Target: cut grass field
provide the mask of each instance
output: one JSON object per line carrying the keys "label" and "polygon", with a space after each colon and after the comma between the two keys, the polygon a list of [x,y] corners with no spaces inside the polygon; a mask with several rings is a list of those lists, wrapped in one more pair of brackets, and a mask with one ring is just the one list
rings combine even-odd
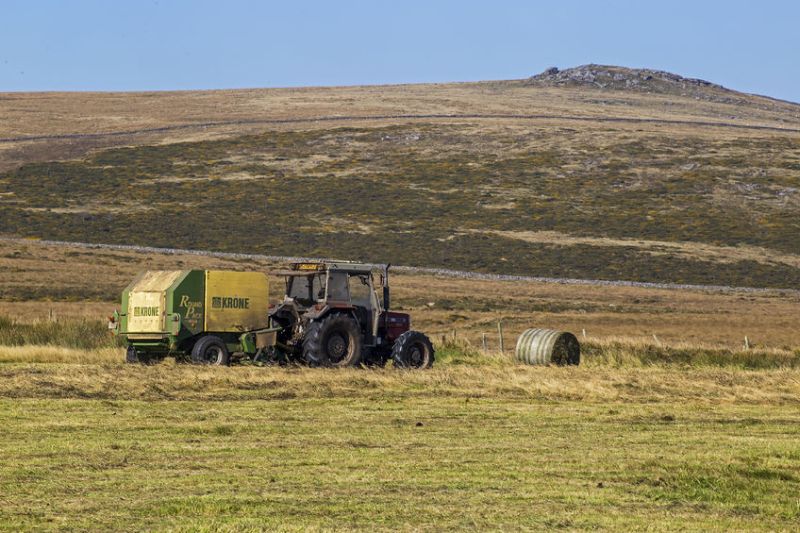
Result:
{"label": "cut grass field", "polygon": [[11,531],[53,529],[176,530],[347,529],[375,530],[596,529],[793,531],[800,516],[799,371],[677,366],[613,367],[599,363],[583,368],[531,368],[490,357],[460,365],[446,358],[432,371],[328,370],[297,368],[200,368],[169,363],[145,368],[100,361],[91,364],[3,363],[0,372],[0,528]]}
{"label": "cut grass field", "polygon": [[592,529],[793,530],[798,519],[798,413],[795,407],[718,406],[700,411],[694,405],[549,403],[495,399],[305,399],[221,403],[200,401],[172,402],[49,400],[0,401],[0,421],[7,429],[0,436],[3,461],[1,522],[6,530],[78,529],[237,530],[355,529],[370,530]]}
{"label": "cut grass field", "polygon": [[55,322],[0,322],[0,450],[0,528],[8,531],[93,529],[142,530],[360,529],[364,530],[599,529],[791,530],[800,516],[800,448],[800,352],[666,346],[614,339],[585,343],[583,366],[567,368],[526,367],[515,364],[509,354],[483,353],[463,341],[440,344],[437,366],[429,371],[311,369],[299,367],[197,367],[168,361],[154,366],[126,365],[100,321],[61,319]]}

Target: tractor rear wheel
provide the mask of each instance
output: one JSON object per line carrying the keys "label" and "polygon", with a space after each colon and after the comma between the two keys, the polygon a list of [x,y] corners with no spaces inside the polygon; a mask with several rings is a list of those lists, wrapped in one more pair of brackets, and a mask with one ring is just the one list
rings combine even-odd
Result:
{"label": "tractor rear wheel", "polygon": [[435,352],[431,342],[427,336],[420,332],[416,331],[408,331],[401,334],[395,341],[392,351],[392,356],[395,366],[402,368],[424,369],[432,366],[435,359]]}
{"label": "tractor rear wheel", "polygon": [[332,314],[317,322],[310,323],[303,338],[303,356],[306,362],[313,366],[322,366],[345,367],[359,365],[362,356],[361,349],[362,340],[360,330],[356,321],[348,315],[340,314]]}
{"label": "tractor rear wheel", "polygon": [[230,355],[223,340],[215,336],[209,335],[201,338],[194,344],[191,354],[191,360],[193,364],[210,365],[215,365],[219,366],[228,364],[230,359]]}

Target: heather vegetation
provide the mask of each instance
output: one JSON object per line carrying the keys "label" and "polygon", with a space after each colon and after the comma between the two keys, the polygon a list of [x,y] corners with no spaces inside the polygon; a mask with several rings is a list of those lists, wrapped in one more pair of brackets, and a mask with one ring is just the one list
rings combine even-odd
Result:
{"label": "heather vegetation", "polygon": [[[8,233],[33,237],[289,255],[332,256],[374,261],[545,276],[680,282],[701,284],[788,287],[800,285],[800,246],[794,236],[800,233],[800,139],[779,135],[750,138],[673,137],[655,133],[638,134],[607,128],[590,133],[566,128],[513,130],[429,124],[291,132],[271,132],[220,140],[108,149],[74,161],[27,164],[0,176],[0,226]],[[733,250],[729,258],[660,249],[658,243],[689,243]],[[555,230],[568,238],[528,239],[526,234]],[[576,244],[568,240],[576,237],[590,240]]]}

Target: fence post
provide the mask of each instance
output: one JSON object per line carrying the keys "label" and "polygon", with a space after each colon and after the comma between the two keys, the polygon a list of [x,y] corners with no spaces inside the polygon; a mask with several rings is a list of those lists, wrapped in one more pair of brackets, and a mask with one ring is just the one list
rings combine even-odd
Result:
{"label": "fence post", "polygon": [[504,351],[504,339],[503,332],[502,321],[498,321],[498,328],[499,342],[500,352],[503,353]]}

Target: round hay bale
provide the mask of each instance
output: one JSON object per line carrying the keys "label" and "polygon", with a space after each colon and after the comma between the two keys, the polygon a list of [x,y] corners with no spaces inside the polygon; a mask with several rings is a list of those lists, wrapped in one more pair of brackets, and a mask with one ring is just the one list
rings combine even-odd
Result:
{"label": "round hay bale", "polygon": [[528,329],[521,334],[517,341],[515,353],[517,361],[531,365],[548,365],[552,364],[561,366],[570,365],[578,365],[580,361],[580,346],[576,336],[570,333],[545,329]]}

